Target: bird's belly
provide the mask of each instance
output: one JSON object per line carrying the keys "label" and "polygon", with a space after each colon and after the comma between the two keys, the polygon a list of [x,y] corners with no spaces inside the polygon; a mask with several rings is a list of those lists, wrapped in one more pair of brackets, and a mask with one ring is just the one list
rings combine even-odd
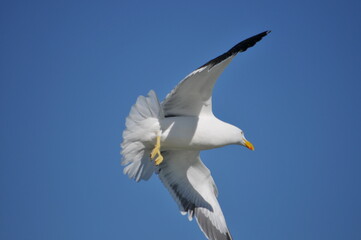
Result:
{"label": "bird's belly", "polygon": [[170,118],[166,118],[160,121],[161,129],[162,129],[161,142],[162,150],[203,150],[215,148],[220,147],[226,145],[216,140],[215,133],[212,128],[213,128],[212,121],[208,120],[205,123],[205,120],[197,117],[172,117]]}

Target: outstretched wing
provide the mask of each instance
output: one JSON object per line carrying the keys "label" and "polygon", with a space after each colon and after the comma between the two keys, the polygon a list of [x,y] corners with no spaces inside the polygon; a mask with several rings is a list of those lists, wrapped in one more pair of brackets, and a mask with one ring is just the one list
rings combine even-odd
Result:
{"label": "outstretched wing", "polygon": [[180,116],[198,116],[204,114],[212,114],[212,89],[217,79],[231,61],[239,52],[243,52],[254,45],[271,31],[266,31],[245,40],[239,43],[225,53],[213,59],[191,73],[180,82],[167,96],[162,104],[165,115],[165,117]]}
{"label": "outstretched wing", "polygon": [[199,151],[167,151],[162,153],[165,160],[158,168],[158,173],[161,180],[177,203],[183,216],[188,213],[189,221],[195,216],[199,226],[208,239],[215,240],[232,240],[231,236],[227,227],[226,222],[221,209],[217,200],[217,196],[218,194],[216,186],[209,170],[201,161],[199,155]]}

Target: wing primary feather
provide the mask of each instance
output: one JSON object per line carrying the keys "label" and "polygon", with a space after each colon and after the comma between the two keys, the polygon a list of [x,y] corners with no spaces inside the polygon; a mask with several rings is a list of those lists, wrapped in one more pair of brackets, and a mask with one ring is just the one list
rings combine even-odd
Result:
{"label": "wing primary feather", "polygon": [[162,104],[164,115],[165,117],[188,116],[208,116],[213,115],[212,110],[212,94],[214,85],[218,78],[237,53],[246,51],[249,48],[253,46],[265,36],[270,33],[270,31],[266,31],[240,42],[225,53],[209,61],[199,68],[189,74],[168,94]]}
{"label": "wing primary feather", "polygon": [[188,213],[188,219],[191,220],[195,218],[200,228],[209,240],[232,240],[231,236],[227,227],[223,214],[216,197],[217,192],[215,184],[208,168],[201,162],[199,155],[199,151],[164,151],[162,153],[165,160],[158,168],[159,168],[157,172],[160,179],[177,203],[182,214],[184,215]]}
{"label": "wing primary feather", "polygon": [[208,66],[211,68],[221,62],[228,58],[237,54],[237,53],[246,51],[248,48],[252,47],[265,36],[271,32],[271,31],[268,30],[258,34],[240,42],[225,53],[209,61],[205,64],[198,68],[199,69],[203,67]]}

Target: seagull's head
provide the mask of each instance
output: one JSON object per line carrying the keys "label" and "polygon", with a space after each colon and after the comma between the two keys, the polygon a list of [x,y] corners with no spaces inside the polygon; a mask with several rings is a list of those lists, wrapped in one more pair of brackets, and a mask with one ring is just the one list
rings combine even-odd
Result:
{"label": "seagull's head", "polygon": [[246,139],[242,130],[241,131],[241,138],[240,145],[242,145],[253,151],[254,149],[254,148],[253,144]]}

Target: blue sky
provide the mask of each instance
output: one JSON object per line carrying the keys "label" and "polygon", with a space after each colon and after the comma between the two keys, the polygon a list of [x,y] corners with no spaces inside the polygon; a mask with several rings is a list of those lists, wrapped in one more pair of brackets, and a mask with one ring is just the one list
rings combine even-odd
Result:
{"label": "blue sky", "polygon": [[0,190],[0,239],[89,239],[205,239],[195,223],[180,215],[176,204],[156,176],[147,182],[135,183],[121,173],[119,146],[126,116],[138,96],[154,88],[161,100],[188,73],[227,50],[241,40],[268,29],[273,31],[252,49],[237,56],[218,81],[214,90],[214,113],[221,119],[241,127],[257,150],[253,152],[238,145],[202,152],[203,161],[210,169],[220,192],[219,200],[234,239],[294,239],[298,240],[341,239],[361,239],[361,146],[361,14],[360,1],[209,1],[0,1],[0,109],[1,113]]}

